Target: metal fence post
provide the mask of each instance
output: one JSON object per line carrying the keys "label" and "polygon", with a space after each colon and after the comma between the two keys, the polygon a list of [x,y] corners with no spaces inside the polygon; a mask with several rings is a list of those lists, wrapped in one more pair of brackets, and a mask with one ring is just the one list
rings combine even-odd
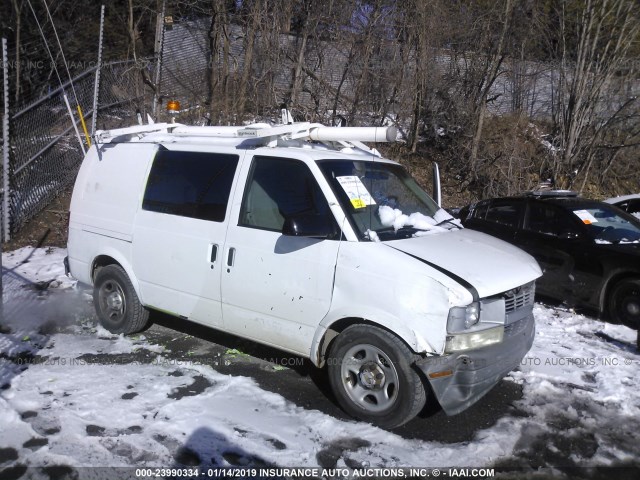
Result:
{"label": "metal fence post", "polygon": [[96,69],[94,87],[93,110],[91,124],[91,136],[95,135],[97,118],[100,76],[102,65],[103,34],[104,26],[104,18],[105,6],[101,5],[100,25],[98,55],[98,59]]}
{"label": "metal fence post", "polygon": [[2,216],[2,235],[0,235],[0,324],[4,324],[4,299],[3,294],[2,243],[9,239],[8,232],[8,200],[9,196],[8,185],[9,145],[9,99],[8,76],[7,42],[5,38],[2,38],[2,58],[3,80],[3,86],[4,108],[2,122],[2,136],[3,140],[2,147],[3,175],[3,193]]}
{"label": "metal fence post", "polygon": [[3,153],[2,157],[3,167],[3,172],[2,187],[3,191],[2,214],[2,236],[1,240],[5,242],[10,240],[10,217],[9,202],[10,198],[9,179],[9,156],[10,152],[9,137],[9,98],[8,67],[7,41],[4,37],[2,43],[3,86],[4,96],[4,107],[2,124],[3,138]]}

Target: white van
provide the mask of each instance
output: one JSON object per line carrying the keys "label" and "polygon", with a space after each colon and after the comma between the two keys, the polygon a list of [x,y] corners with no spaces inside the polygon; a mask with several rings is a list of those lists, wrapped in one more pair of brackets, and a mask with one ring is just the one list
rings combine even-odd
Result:
{"label": "white van", "polygon": [[244,127],[188,127],[176,124],[156,124],[99,132],[80,169],[72,196],[67,265],[69,272],[81,282],[94,285],[94,303],[101,324],[111,332],[131,334],[147,327],[150,310],[158,310],[309,358],[318,367],[326,366],[335,396],[344,410],[354,417],[390,429],[415,417],[430,396],[437,400],[448,415],[458,413],[473,404],[519,363],[532,344],[535,329],[533,316],[534,280],[542,274],[534,259],[517,248],[482,233],[464,229],[419,187],[402,166],[360,143],[395,140],[395,128],[337,128],[305,123],[276,126],[257,124]]}

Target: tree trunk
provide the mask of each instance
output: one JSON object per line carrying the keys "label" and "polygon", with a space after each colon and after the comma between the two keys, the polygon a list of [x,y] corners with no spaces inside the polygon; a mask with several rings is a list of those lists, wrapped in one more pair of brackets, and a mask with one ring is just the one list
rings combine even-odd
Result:
{"label": "tree trunk", "polygon": [[298,104],[298,97],[301,89],[302,81],[302,74],[303,66],[305,59],[305,55],[306,47],[308,36],[308,29],[304,27],[304,32],[299,46],[295,69],[291,94],[291,104],[294,106]]}
{"label": "tree trunk", "polygon": [[253,4],[251,15],[251,21],[247,28],[245,45],[244,66],[237,95],[238,103],[236,109],[236,113],[243,115],[246,103],[246,95],[249,81],[252,71],[256,32],[258,28],[262,11],[262,2],[259,0]]}
{"label": "tree trunk", "polygon": [[480,141],[481,140],[486,106],[488,95],[498,76],[505,55],[504,51],[507,36],[511,27],[513,8],[513,0],[507,0],[505,5],[503,26],[498,44],[496,47],[496,51],[492,54],[482,82],[479,86],[479,95],[475,104],[476,114],[476,124],[472,144],[470,161],[471,173],[475,179],[477,172],[477,164]]}
{"label": "tree trunk", "polygon": [[220,0],[214,0],[213,5],[213,13],[209,31],[210,45],[210,64],[208,69],[209,81],[209,93],[208,91],[210,117],[214,124],[223,124],[227,119],[229,111],[228,72],[229,50],[229,40],[226,31],[226,26],[227,19],[224,1]]}

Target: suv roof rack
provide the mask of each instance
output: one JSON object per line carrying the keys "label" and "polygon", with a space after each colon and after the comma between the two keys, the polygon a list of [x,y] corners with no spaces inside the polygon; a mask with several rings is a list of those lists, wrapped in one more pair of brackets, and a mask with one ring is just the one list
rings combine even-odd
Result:
{"label": "suv roof rack", "polygon": [[557,197],[578,197],[578,192],[570,190],[537,190],[535,191],[531,191],[525,192],[525,196],[534,197],[542,197],[546,198]]}

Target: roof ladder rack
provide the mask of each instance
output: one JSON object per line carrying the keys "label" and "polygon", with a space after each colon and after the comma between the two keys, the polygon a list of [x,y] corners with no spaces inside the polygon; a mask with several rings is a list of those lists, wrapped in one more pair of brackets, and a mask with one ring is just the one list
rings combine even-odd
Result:
{"label": "roof ladder rack", "polygon": [[265,123],[261,123],[244,126],[186,126],[182,124],[164,123],[141,125],[118,129],[97,131],[95,137],[96,143],[115,143],[143,137],[150,134],[163,133],[179,136],[235,138],[242,139],[264,139],[269,146],[276,146],[278,140],[294,140],[298,139],[322,142],[350,142],[361,148],[360,142],[392,142],[396,140],[397,134],[397,128],[393,126],[379,127],[327,127],[321,124],[304,122],[290,124],[273,126]]}
{"label": "roof ladder rack", "polygon": [[157,123],[153,124],[141,125],[109,130],[97,130],[94,136],[96,143],[116,143],[119,141],[126,141],[135,136],[143,137],[145,134],[162,132],[169,133],[175,128],[183,126],[182,124],[170,123]]}

